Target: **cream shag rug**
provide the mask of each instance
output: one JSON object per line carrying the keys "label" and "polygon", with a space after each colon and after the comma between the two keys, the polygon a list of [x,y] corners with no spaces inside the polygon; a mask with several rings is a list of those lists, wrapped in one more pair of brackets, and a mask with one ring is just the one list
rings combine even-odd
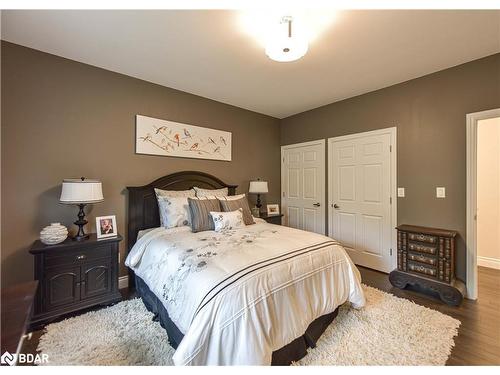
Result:
{"label": "cream shag rug", "polygon": [[[339,314],[320,339],[315,349],[309,349],[308,355],[295,365],[444,365],[454,345],[453,337],[458,334],[459,321],[441,313],[370,287],[364,286],[367,304],[362,310],[355,310],[345,303],[339,310]],[[140,299],[121,302],[117,305],[48,325],[45,333],[41,336],[38,350],[49,355],[49,365],[172,365],[173,348],[168,344],[166,331],[156,322],[152,321],[153,314],[147,311]]]}

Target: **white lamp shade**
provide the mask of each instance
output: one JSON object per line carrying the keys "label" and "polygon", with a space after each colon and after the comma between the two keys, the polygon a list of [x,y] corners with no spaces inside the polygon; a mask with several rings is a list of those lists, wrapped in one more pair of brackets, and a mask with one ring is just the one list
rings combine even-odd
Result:
{"label": "white lamp shade", "polygon": [[249,189],[249,193],[253,193],[258,194],[268,193],[268,183],[265,181],[251,181],[250,184]]}
{"label": "white lamp shade", "polygon": [[62,185],[62,189],[60,198],[60,202],[66,204],[82,204],[95,203],[103,201],[102,184],[99,180],[81,179],[64,179]]}

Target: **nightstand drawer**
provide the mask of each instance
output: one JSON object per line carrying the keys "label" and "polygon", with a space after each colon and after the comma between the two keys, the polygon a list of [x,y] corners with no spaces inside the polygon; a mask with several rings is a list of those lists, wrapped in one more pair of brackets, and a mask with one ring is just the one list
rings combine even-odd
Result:
{"label": "nightstand drawer", "polygon": [[410,242],[408,245],[408,249],[411,251],[428,254],[435,255],[437,254],[437,247],[429,246]]}
{"label": "nightstand drawer", "polygon": [[47,267],[51,267],[68,264],[78,264],[99,259],[111,257],[111,248],[108,244],[91,248],[81,249],[64,250],[55,252],[50,254],[48,253],[45,254],[45,262]]}
{"label": "nightstand drawer", "polygon": [[431,277],[437,277],[437,267],[435,267],[428,265],[421,264],[416,262],[408,261],[408,270],[414,272]]}
{"label": "nightstand drawer", "polygon": [[408,259],[414,261],[426,264],[433,266],[437,266],[437,258],[435,257],[430,256],[422,254],[412,253],[408,253]]}
{"label": "nightstand drawer", "polygon": [[410,240],[423,242],[433,244],[437,244],[438,240],[438,237],[431,235],[424,234],[420,233],[408,233],[408,239]]}

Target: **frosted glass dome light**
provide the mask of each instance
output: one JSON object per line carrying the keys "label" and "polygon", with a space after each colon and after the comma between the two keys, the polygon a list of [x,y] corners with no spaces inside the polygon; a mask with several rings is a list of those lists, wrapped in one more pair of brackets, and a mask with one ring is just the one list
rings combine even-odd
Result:
{"label": "frosted glass dome light", "polygon": [[266,45],[265,51],[267,56],[274,61],[283,62],[289,62],[297,60],[304,56],[308,50],[308,43],[306,39],[292,33],[292,17],[288,16],[282,17],[282,19],[276,36],[270,38]]}

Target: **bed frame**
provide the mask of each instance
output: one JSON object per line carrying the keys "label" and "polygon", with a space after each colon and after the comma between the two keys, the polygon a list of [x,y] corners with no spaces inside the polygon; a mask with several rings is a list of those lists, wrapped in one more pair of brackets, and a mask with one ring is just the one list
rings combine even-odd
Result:
{"label": "bed frame", "polygon": [[[155,180],[147,185],[134,187],[127,187],[128,193],[128,213],[127,244],[127,255],[137,240],[138,231],[160,226],[159,210],[154,188],[179,191],[186,190],[196,187],[211,189],[228,188],[229,195],[235,195],[236,191],[237,185],[226,184],[221,180],[207,173],[196,171],[183,171],[164,176]],[[129,288],[135,287],[135,276],[132,270],[129,269]]]}
{"label": "bed frame", "polygon": [[[215,189],[227,187],[230,195],[235,195],[237,186],[228,184],[207,173],[195,171],[187,171],[174,173],[160,178],[146,185],[137,187],[127,187],[128,193],[128,227],[127,254],[136,242],[139,231],[160,226],[159,210],[154,188],[169,190],[187,190],[196,187]],[[304,357],[307,353],[308,348],[314,348],[317,341],[326,329],[338,314],[338,308],[331,313],[321,316],[311,323],[304,334],[282,348],[273,352],[272,357],[272,365],[287,365]],[[142,299],[148,310],[155,314],[155,318],[168,333],[170,343],[175,350],[184,336],[170,319],[166,310],[159,299],[152,293],[144,282],[138,276],[136,286],[136,275],[129,267],[129,288],[137,288],[137,293]]]}

